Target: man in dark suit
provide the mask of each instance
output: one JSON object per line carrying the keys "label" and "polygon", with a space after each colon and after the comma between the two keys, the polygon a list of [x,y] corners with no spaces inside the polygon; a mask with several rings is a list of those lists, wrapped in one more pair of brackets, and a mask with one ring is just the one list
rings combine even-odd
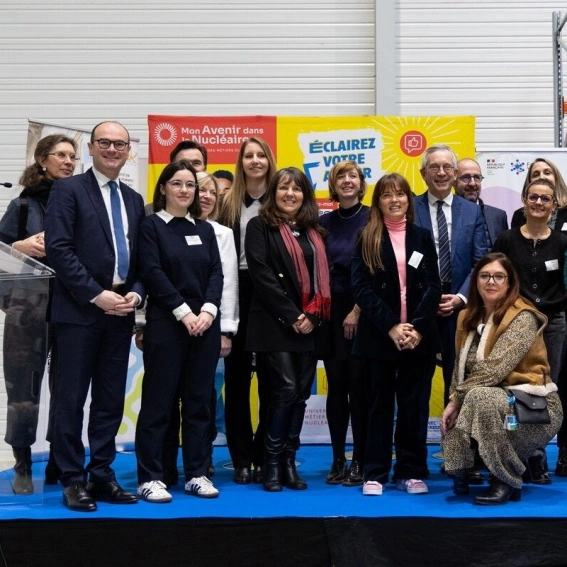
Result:
{"label": "man in dark suit", "polygon": [[[486,231],[480,208],[467,200],[450,193],[456,179],[457,159],[453,151],[446,145],[435,145],[425,151],[422,160],[421,175],[427,186],[427,192],[415,198],[415,224],[431,230],[439,258],[441,280],[443,292],[437,313],[437,324],[441,341],[442,369],[445,389],[444,396],[444,404],[448,404],[448,397],[455,357],[455,337],[457,313],[466,303],[471,274],[475,264],[487,251]],[[443,261],[443,251],[448,244],[448,257]],[[448,237],[448,242],[443,242],[443,231]]]}
{"label": "man in dark suit", "polygon": [[458,162],[457,173],[454,187],[456,194],[480,206],[484,222],[489,252],[492,250],[493,244],[500,233],[508,229],[508,223],[506,213],[504,210],[485,204],[480,197],[483,177],[478,162],[470,158],[463,158]]}
{"label": "man in dark suit", "polygon": [[[45,217],[45,237],[47,257],[57,276],[54,283],[51,310],[57,356],[56,369],[59,398],[55,418],[53,443],[55,461],[61,471],[60,480],[65,488],[62,500],[69,509],[80,511],[95,511],[97,500],[115,503],[134,503],[138,497],[125,491],[117,482],[111,466],[116,455],[115,438],[122,418],[128,362],[134,319],[134,310],[146,294],[136,277],[136,262],[139,224],[144,215],[142,197],[117,179],[128,157],[130,143],[129,132],[117,122],[103,122],[93,129],[88,147],[94,166],[85,173],[55,182],[51,191]],[[92,391],[88,429],[90,460],[85,469],[85,449],[82,442],[83,409],[90,385]]]}

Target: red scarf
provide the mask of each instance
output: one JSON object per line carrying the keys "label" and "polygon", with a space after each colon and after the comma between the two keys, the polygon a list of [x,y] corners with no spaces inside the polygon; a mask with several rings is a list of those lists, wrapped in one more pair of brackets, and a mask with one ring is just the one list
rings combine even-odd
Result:
{"label": "red scarf", "polygon": [[324,242],[320,234],[312,228],[307,229],[307,235],[314,252],[315,260],[314,264],[315,268],[314,294],[313,298],[309,300],[311,288],[309,274],[302,249],[293,235],[291,228],[287,223],[283,223],[278,226],[287,250],[293,260],[300,287],[303,312],[313,315],[326,320],[330,319],[330,307],[331,303],[330,292],[330,278]]}

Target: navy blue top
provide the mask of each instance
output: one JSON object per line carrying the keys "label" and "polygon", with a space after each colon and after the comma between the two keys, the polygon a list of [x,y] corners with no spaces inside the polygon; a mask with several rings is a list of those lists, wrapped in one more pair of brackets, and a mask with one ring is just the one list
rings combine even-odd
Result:
{"label": "navy blue top", "polygon": [[320,216],[320,223],[328,232],[326,239],[327,255],[332,266],[331,283],[331,293],[351,293],[351,261],[358,237],[361,231],[367,223],[369,211],[369,207],[359,203],[347,209],[342,208]]}
{"label": "navy blue top", "polygon": [[194,313],[198,314],[205,302],[220,307],[223,284],[223,276],[217,241],[212,224],[205,221],[195,220],[195,224],[184,217],[174,217],[167,223],[156,213],[144,218],[140,225],[139,268],[142,280],[148,293],[148,305],[154,305],[171,312],[186,302]]}

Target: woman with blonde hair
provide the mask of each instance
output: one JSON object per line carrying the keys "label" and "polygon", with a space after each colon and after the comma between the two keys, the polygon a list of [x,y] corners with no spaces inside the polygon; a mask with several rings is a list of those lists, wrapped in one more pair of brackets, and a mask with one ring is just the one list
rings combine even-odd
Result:
{"label": "woman with blonde hair", "polygon": [[[263,482],[261,469],[263,462],[263,421],[270,396],[270,387],[265,369],[261,361],[257,361],[255,369],[258,382],[259,412],[259,421],[255,436],[252,426],[250,402],[250,388],[253,368],[253,353],[245,348],[245,341],[248,324],[248,317],[253,291],[253,283],[249,273],[244,244],[248,222],[257,215],[270,181],[276,171],[275,161],[269,145],[263,139],[252,137],[242,143],[238,156],[232,188],[223,198],[219,218],[220,223],[232,229],[238,260],[239,304],[240,320],[238,332],[232,337],[232,348],[230,353],[225,359],[225,415],[227,442],[234,468],[234,482],[238,484],[259,483]],[[252,478],[251,467],[254,463],[254,475]]]}
{"label": "woman with blonde hair", "polygon": [[[554,185],[555,189],[555,195],[557,208],[550,214],[548,221],[549,228],[567,233],[567,186],[559,170],[555,164],[548,159],[539,157],[535,159],[529,166],[521,193],[521,200],[525,201],[529,185],[534,181],[546,179]],[[515,228],[521,226],[526,223],[525,207],[521,207],[514,212],[511,224],[511,228]]]}
{"label": "woman with blonde hair", "polygon": [[[333,453],[333,461],[326,479],[326,484],[342,484],[346,486],[357,486],[363,483],[363,470],[368,408],[366,392],[366,364],[364,359],[352,356],[352,348],[360,314],[360,309],[354,300],[351,285],[351,258],[358,238],[368,219],[369,207],[361,203],[367,188],[362,169],[354,161],[343,161],[334,165],[329,174],[329,197],[340,205],[337,209],[320,217],[320,223],[327,232],[326,240],[327,252],[332,268],[331,296],[332,300],[328,355],[323,358],[328,386],[326,404],[326,412]],[[349,420],[352,426],[353,450],[350,468],[346,465],[345,446]]]}

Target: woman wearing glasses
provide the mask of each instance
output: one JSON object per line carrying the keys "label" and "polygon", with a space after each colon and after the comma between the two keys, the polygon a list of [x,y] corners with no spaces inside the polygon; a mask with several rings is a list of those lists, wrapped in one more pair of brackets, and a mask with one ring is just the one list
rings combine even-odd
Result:
{"label": "woman wearing glasses", "polygon": [[141,277],[148,293],[143,355],[145,369],[140,410],[136,432],[136,453],[138,464],[138,496],[149,502],[168,502],[172,499],[163,482],[162,451],[172,409],[178,395],[181,399],[183,468],[185,475],[185,493],[204,498],[213,498],[220,494],[206,476],[210,453],[209,433],[211,425],[210,405],[215,371],[221,345],[219,308],[223,286],[223,276],[218,246],[213,225],[200,219],[201,211],[196,174],[192,164],[182,161],[165,167],[157,182],[153,200],[155,214],[145,217],[140,226],[139,264]]}
{"label": "woman wearing glasses", "polygon": [[[508,255],[519,276],[520,293],[534,304],[537,309],[547,317],[548,323],[543,332],[543,336],[549,361],[551,379],[556,384],[564,357],[565,335],[567,330],[564,310],[565,294],[564,267],[567,248],[567,236],[549,227],[548,220],[557,208],[556,188],[548,179],[539,179],[532,182],[527,186],[523,200],[526,221],[523,225],[501,233],[494,245],[493,250]],[[545,453],[543,448],[528,460],[530,475],[525,478],[537,484],[550,484],[551,480],[546,472]]]}
{"label": "woman wearing glasses", "polygon": [[[453,492],[457,495],[469,494],[468,474],[474,467],[474,450],[472,440],[476,441],[479,453],[491,473],[490,488],[474,497],[474,503],[481,505],[497,505],[520,500],[524,462],[539,447],[544,446],[558,431],[563,415],[556,385],[551,381],[542,330],[546,323],[546,318],[521,296],[521,282],[511,260],[502,253],[494,252],[478,260],[472,275],[467,307],[459,314],[456,338],[457,357],[450,392],[450,400],[442,415],[440,423],[446,472],[454,478]],[[516,424],[508,394],[504,388],[511,392],[525,392],[547,399],[550,424]]]}
{"label": "woman wearing glasses", "polygon": [[[550,228],[563,232],[567,234],[567,186],[559,170],[555,164],[549,160],[544,158],[536,158],[530,165],[526,175],[521,195],[522,200],[524,200],[529,184],[534,181],[542,179],[548,179],[555,187],[555,195],[557,206],[552,213],[547,221]],[[525,208],[521,207],[514,212],[511,224],[512,228],[522,226],[526,221]]]}
{"label": "woman wearing glasses", "polygon": [[[31,446],[35,443],[38,416],[40,381],[44,371],[47,347],[44,341],[33,341],[30,334],[34,332],[44,337],[46,298],[30,294],[19,299],[12,294],[5,294],[2,308],[6,314],[4,334],[4,370],[8,403],[7,421],[5,441],[12,446],[16,461],[14,480],[12,484],[13,491],[18,494],[31,494],[34,490],[31,478]],[[54,180],[72,176],[78,159],[75,140],[64,135],[54,134],[42,138],[37,144],[34,154],[34,162],[24,170],[19,182],[23,189],[18,198],[12,200],[0,222],[0,241],[27,255],[46,263],[44,240],[44,214],[51,188]],[[46,483],[53,484],[57,482],[58,474],[51,455],[46,471]],[[21,324],[24,320],[31,324],[34,328]],[[37,376],[37,381],[32,384],[32,376]],[[46,437],[50,440],[51,430]],[[55,405],[52,396],[51,407]],[[53,397],[54,389],[50,383]]]}

